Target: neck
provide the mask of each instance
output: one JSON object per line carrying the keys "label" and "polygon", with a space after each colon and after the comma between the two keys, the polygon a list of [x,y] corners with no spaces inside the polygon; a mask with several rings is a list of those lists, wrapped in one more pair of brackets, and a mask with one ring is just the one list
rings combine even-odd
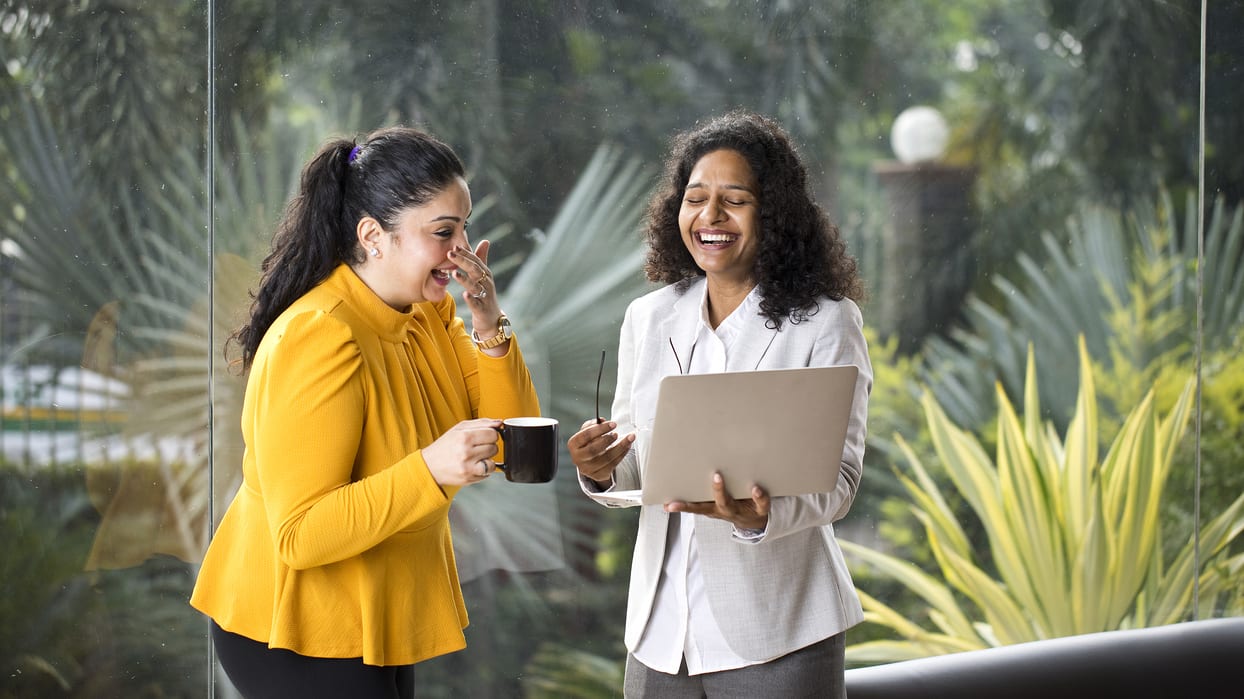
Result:
{"label": "neck", "polygon": [[709,321],[712,328],[716,329],[724,319],[734,312],[755,286],[755,282],[751,280],[722,280],[709,277],[707,281],[707,300]]}
{"label": "neck", "polygon": [[400,312],[406,312],[410,310],[411,304],[402,304],[394,298],[392,294],[387,294],[384,285],[384,279],[375,266],[365,263],[358,265],[351,265],[351,268],[363,283],[384,302],[392,308]]}

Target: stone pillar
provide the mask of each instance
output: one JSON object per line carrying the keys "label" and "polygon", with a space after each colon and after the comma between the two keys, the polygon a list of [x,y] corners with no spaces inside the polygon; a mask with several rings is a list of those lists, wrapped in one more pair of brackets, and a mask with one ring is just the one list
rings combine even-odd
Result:
{"label": "stone pillar", "polygon": [[972,243],[975,221],[971,195],[976,172],[970,168],[933,163],[906,164],[888,161],[874,164],[874,170],[883,192],[888,212],[882,232],[880,276],[872,285],[871,304],[876,310],[876,324],[883,337],[898,336],[900,353],[917,351],[928,335],[947,332],[958,317],[962,302],[973,281],[975,263]]}

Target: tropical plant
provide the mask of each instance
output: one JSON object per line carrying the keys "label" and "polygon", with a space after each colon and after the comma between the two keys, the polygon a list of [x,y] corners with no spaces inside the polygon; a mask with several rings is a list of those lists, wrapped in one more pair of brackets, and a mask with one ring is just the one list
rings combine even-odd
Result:
{"label": "tropical plant", "polygon": [[93,512],[82,486],[79,469],[63,468],[36,471],[0,462],[0,580],[4,580],[4,594],[0,596],[0,672],[5,679],[0,685],[0,697],[49,696],[65,693],[82,681],[82,665],[89,654],[88,644],[74,630],[98,613],[98,603],[79,574],[90,541]]}
{"label": "tropical plant", "polygon": [[1198,294],[1196,208],[1190,199],[1184,224],[1178,227],[1171,198],[1163,196],[1156,204],[1126,216],[1103,206],[1085,204],[1067,223],[1066,243],[1051,233],[1041,235],[1045,254],[1039,258],[1022,252],[1017,258],[1020,279],[993,278],[997,302],[974,295],[965,305],[966,324],[945,338],[932,337],[925,346],[920,381],[928,386],[950,417],[962,425],[985,425],[990,417],[994,382],[1000,382],[1006,391],[1016,395],[1023,387],[1027,346],[1036,347],[1037,371],[1046,393],[1044,407],[1057,425],[1065,425],[1075,404],[1076,338],[1082,334],[1092,356],[1115,375],[1133,377],[1126,387],[1119,385],[1117,398],[1128,405],[1149,384],[1156,367],[1166,363],[1190,366],[1197,331],[1198,299],[1202,299],[1203,339],[1206,350],[1230,346],[1244,324],[1244,222],[1244,208],[1217,201],[1205,230],[1205,251],[1201,273],[1206,294]]}
{"label": "tropical plant", "polygon": [[[910,497],[912,511],[922,524],[941,577],[926,572],[899,557],[843,541],[843,547],[865,581],[870,571],[899,582],[928,605],[922,620],[909,619],[876,598],[862,592],[868,621],[891,629],[901,639],[872,641],[847,649],[852,662],[890,661],[1097,631],[1167,624],[1225,609],[1228,614],[1244,613],[1244,556],[1230,547],[1244,529],[1244,493],[1187,541],[1184,533],[1164,529],[1161,511],[1171,470],[1187,466],[1173,461],[1192,412],[1192,382],[1189,378],[1169,414],[1159,415],[1152,391],[1130,410],[1103,459],[1099,452],[1099,411],[1094,371],[1085,341],[1079,341],[1080,386],[1074,415],[1062,437],[1043,416],[1033,352],[1027,363],[1022,416],[1017,413],[999,384],[996,453],[991,460],[976,437],[954,425],[929,391],[922,401],[941,466],[983,527],[988,546],[983,551],[970,537],[928,469],[914,453],[908,453],[909,472],[897,474]],[[1174,542],[1177,550],[1169,557],[1163,547]]]}
{"label": "tropical plant", "polygon": [[[201,658],[204,636],[201,617],[185,604],[193,580],[190,566],[165,556],[122,571],[83,572],[99,521],[82,466],[23,467],[0,463],[0,576],[6,593],[0,598],[0,669],[5,679],[0,685],[0,698],[79,696],[188,696],[204,685],[206,668]],[[151,642],[156,629],[159,643]]]}
{"label": "tropical plant", "polygon": [[[1202,416],[1200,448],[1205,468],[1179,492],[1200,492],[1203,512],[1219,512],[1238,494],[1240,454],[1235,442],[1244,427],[1231,408],[1231,363],[1244,332],[1244,272],[1236,261],[1244,257],[1244,207],[1217,200],[1204,230],[1204,254],[1198,261],[1196,208],[1190,198],[1182,225],[1177,224],[1171,199],[1167,195],[1127,216],[1102,206],[1085,206],[1068,221],[1066,243],[1048,233],[1043,236],[1045,256],[1018,255],[1019,280],[994,277],[995,301],[973,296],[964,308],[968,323],[947,338],[930,338],[924,349],[916,385],[926,385],[953,422],[982,431],[993,419],[993,382],[1000,382],[1009,395],[1019,394],[1024,383],[1026,345],[1033,346],[1046,415],[1059,430],[1066,425],[1075,404],[1076,337],[1081,334],[1098,369],[1096,384],[1102,424],[1112,428],[1153,388],[1158,411],[1169,410],[1180,393],[1184,374],[1199,364],[1203,395],[1215,397],[1204,404],[1214,412]],[[1193,501],[1169,498],[1162,516],[1192,519]],[[923,457],[929,452],[915,439],[912,446]]]}

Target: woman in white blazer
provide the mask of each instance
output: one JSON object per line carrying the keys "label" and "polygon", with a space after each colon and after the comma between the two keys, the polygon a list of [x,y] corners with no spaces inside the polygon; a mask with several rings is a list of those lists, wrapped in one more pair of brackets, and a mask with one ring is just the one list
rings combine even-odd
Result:
{"label": "woman in white blazer", "polygon": [[[627,310],[620,335],[618,381],[610,420],[589,420],[567,443],[585,493],[609,506],[601,492],[640,488],[641,434],[651,426],[659,381],[666,375],[852,364],[860,368],[837,487],[832,492],[771,498],[758,486],[749,493],[729,493],[716,481],[712,502],[675,502],[642,507],[632,567],[625,637],[628,654],[624,687],[626,697],[843,697],[844,631],[863,620],[863,612],[831,525],[847,513],[859,488],[872,372],[857,304],[863,287],[840,235],[810,194],[805,167],[783,127],[763,116],[737,110],[676,136],[661,186],[649,206],[646,234],[648,278],[668,285],[634,301]],[[823,454],[807,454],[808,468],[827,468]],[[741,395],[738,410],[749,409]]]}

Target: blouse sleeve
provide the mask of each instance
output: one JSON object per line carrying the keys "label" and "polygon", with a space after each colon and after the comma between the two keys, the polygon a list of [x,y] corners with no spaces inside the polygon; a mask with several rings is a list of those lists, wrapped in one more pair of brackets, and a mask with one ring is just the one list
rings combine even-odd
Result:
{"label": "blouse sleeve", "polygon": [[500,419],[523,416],[541,416],[541,407],[532,379],[519,345],[518,332],[510,341],[506,354],[499,357],[492,357],[478,350],[466,329],[465,323],[456,313],[456,306],[452,296],[447,295],[436,307],[447,333],[467,387],[473,417]]}
{"label": "blouse sleeve", "polygon": [[257,477],[271,532],[282,560],[292,568],[303,569],[339,561],[366,551],[403,528],[417,525],[422,518],[437,516],[447,500],[416,452],[377,474],[355,481],[351,481],[367,408],[360,349],[347,324],[315,310],[293,317],[252,372],[251,381],[257,381],[252,419]]}

